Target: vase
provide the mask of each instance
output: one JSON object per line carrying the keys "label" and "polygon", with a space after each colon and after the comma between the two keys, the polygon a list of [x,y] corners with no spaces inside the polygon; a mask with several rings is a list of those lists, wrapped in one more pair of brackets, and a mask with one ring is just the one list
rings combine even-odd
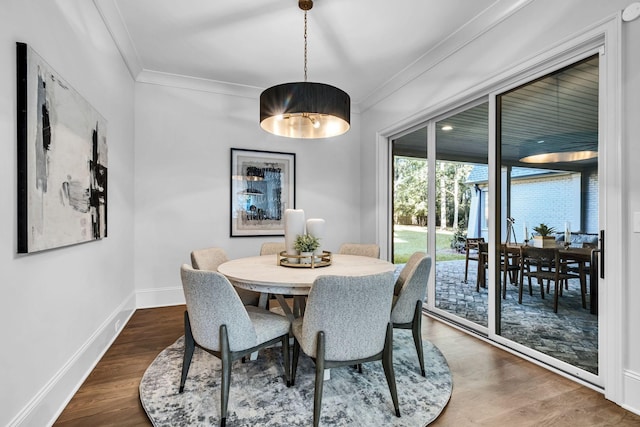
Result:
{"label": "vase", "polygon": [[300,263],[305,264],[310,264],[311,262],[311,258],[313,254],[313,252],[309,251],[310,252],[304,251],[305,252],[300,252],[300,255],[304,257],[300,259]]}
{"label": "vase", "polygon": [[556,247],[556,242],[555,237],[551,236],[534,236],[533,242],[533,246],[535,247],[542,248],[551,248]]}
{"label": "vase", "polygon": [[322,244],[322,240],[325,234],[325,220],[317,218],[311,218],[306,220],[306,229],[307,233],[312,235],[318,238],[320,244],[317,249],[313,252],[315,256],[315,262],[321,262],[323,253]]}
{"label": "vase", "polygon": [[[297,254],[297,253],[294,247],[297,236],[305,233],[305,215],[303,209],[286,209],[284,216],[285,249],[287,254]],[[296,258],[288,258],[288,261],[293,264],[297,264],[299,260]]]}

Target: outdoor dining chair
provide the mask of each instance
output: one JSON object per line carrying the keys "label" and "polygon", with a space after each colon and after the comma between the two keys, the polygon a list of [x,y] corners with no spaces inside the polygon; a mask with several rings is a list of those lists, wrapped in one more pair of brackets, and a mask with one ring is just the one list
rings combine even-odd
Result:
{"label": "outdoor dining chair", "polygon": [[465,241],[465,273],[464,280],[466,284],[468,277],[468,268],[470,260],[475,261],[480,261],[479,246],[479,242],[484,242],[484,238],[480,237],[478,238],[467,238]]}
{"label": "outdoor dining chair", "polygon": [[[520,246],[520,267],[519,297],[518,302],[522,305],[522,300],[524,276],[526,276],[528,280],[530,295],[533,295],[532,288],[532,278],[536,279],[540,287],[541,296],[544,300],[545,291],[544,286],[544,280],[546,280],[554,282],[554,313],[557,313],[558,307],[559,288],[564,282],[570,279],[580,279],[580,275],[566,271],[566,264],[561,261],[560,252],[558,248],[541,248],[526,246]],[[581,291],[584,307],[584,288],[581,284]]]}

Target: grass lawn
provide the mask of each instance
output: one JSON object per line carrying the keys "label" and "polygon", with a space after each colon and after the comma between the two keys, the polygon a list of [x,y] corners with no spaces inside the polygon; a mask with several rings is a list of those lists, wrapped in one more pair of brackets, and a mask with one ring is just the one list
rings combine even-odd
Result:
{"label": "grass lawn", "polygon": [[[426,227],[414,226],[394,225],[394,263],[405,263],[414,252],[419,251],[426,251],[427,245],[427,231]],[[437,231],[436,236],[436,261],[440,261],[464,259],[464,254],[457,253],[451,249],[451,241],[453,233],[446,231]]]}

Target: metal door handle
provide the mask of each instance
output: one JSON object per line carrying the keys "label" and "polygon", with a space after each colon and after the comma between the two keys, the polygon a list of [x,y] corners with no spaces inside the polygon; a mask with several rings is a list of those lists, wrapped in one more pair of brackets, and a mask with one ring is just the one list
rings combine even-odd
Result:
{"label": "metal door handle", "polygon": [[600,252],[600,278],[604,279],[605,277],[605,267],[604,263],[605,251],[605,232],[604,230],[600,230],[600,248],[598,252]]}

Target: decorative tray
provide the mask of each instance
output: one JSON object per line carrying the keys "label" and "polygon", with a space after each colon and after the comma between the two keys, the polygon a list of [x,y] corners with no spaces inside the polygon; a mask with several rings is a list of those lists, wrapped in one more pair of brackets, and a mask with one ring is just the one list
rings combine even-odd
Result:
{"label": "decorative tray", "polygon": [[328,251],[323,251],[322,255],[299,255],[287,254],[285,250],[278,254],[278,265],[287,267],[302,268],[310,268],[323,267],[331,265],[332,259],[332,254]]}

